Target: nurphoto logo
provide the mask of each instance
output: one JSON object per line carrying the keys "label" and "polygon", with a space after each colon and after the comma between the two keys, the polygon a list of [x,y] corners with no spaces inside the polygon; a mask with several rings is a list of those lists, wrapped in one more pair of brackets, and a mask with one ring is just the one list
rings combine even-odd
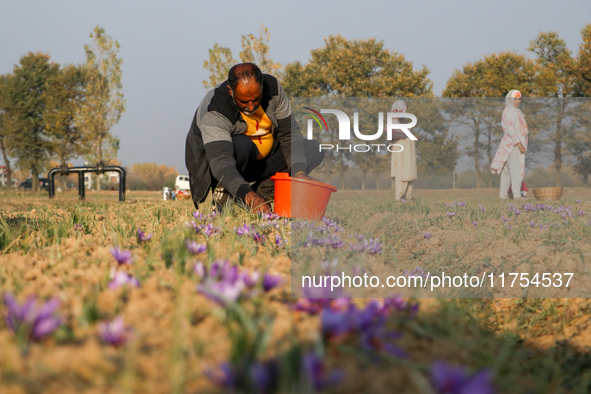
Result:
{"label": "nurphoto logo", "polygon": [[[328,126],[326,121],[322,114],[331,114],[336,115],[339,127],[338,134],[338,140],[351,140],[351,122],[349,117],[345,112],[335,109],[321,109],[320,112],[308,107],[304,107],[312,118],[307,120],[307,139],[313,139],[313,125],[315,121],[321,129],[328,131]],[[416,141],[417,139],[409,129],[417,125],[417,119],[415,115],[408,113],[400,113],[388,112],[386,115],[386,126],[385,128],[387,141],[396,140],[402,138],[408,138]],[[381,144],[374,143],[370,144],[341,145],[325,144],[320,144],[319,151],[326,150],[336,149],[337,152],[342,151],[368,152],[374,147],[380,152],[380,147],[384,147],[390,152],[399,152],[403,150],[402,145],[396,144]],[[384,113],[378,113],[378,129],[375,134],[367,135],[361,133],[359,129],[359,116],[358,112],[353,112],[353,130],[354,134],[359,140],[368,141],[376,141],[382,137],[384,130]],[[411,119],[411,123],[397,123],[400,118]],[[400,135],[401,131],[405,136]]]}

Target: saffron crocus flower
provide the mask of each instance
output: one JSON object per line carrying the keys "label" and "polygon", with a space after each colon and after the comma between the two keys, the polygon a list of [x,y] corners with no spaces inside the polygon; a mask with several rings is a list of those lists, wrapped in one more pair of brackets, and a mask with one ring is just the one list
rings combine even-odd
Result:
{"label": "saffron crocus flower", "polygon": [[455,212],[447,212],[448,217],[451,219],[453,219],[454,215],[455,217]]}
{"label": "saffron crocus flower", "polygon": [[419,276],[425,278],[427,277],[427,275],[421,267],[417,266],[413,270],[413,271],[404,270],[403,275],[407,276]]}
{"label": "saffron crocus flower", "polygon": [[144,242],[152,238],[153,237],[153,233],[146,235],[145,232],[138,228],[137,233],[138,239],[140,242]]}
{"label": "saffron crocus flower", "polygon": [[196,254],[203,253],[207,251],[207,245],[205,244],[198,244],[194,241],[190,241],[186,240],[185,244],[188,250],[191,254]]}
{"label": "saffron crocus flower", "polygon": [[103,342],[115,346],[121,346],[127,343],[132,332],[131,328],[125,326],[122,318],[119,316],[111,322],[102,322],[97,325],[98,330],[100,335]]}
{"label": "saffron crocus flower", "polygon": [[431,380],[435,389],[440,394],[467,394],[471,393],[486,394],[493,394],[495,389],[491,381],[492,374],[490,370],[482,370],[470,376],[464,368],[452,366],[442,361],[439,361],[434,363],[431,369]]}
{"label": "saffron crocus flower", "polygon": [[271,274],[267,272],[263,277],[262,286],[264,291],[267,292],[276,287],[282,282],[281,277],[278,275],[271,275]]}
{"label": "saffron crocus flower", "polygon": [[74,230],[77,231],[82,231],[84,229],[82,224],[78,223],[74,225]]}
{"label": "saffron crocus flower", "polygon": [[201,262],[199,262],[195,264],[193,268],[193,272],[201,279],[205,278],[206,274],[206,272],[204,264]]}
{"label": "saffron crocus flower", "polygon": [[529,224],[531,228],[534,228],[535,226],[535,221],[533,220],[530,222],[527,223]]}
{"label": "saffron crocus flower", "polygon": [[252,273],[244,272],[242,274],[242,279],[245,284],[248,288],[251,288],[255,286],[258,281],[260,274],[256,271]]}
{"label": "saffron crocus flower", "polygon": [[423,231],[423,234],[424,240],[427,240],[432,237],[432,234],[428,232]]}
{"label": "saffron crocus flower", "polygon": [[219,233],[219,229],[214,226],[212,226],[214,225],[210,223],[205,226],[201,227],[201,230],[203,234],[207,237],[210,237],[218,233]]}
{"label": "saffron crocus flower", "polygon": [[582,203],[584,201],[580,200],[577,200],[574,202],[578,203]]}
{"label": "saffron crocus flower", "polygon": [[122,271],[118,271],[115,275],[111,281],[108,285],[108,289],[115,289],[127,285],[136,287],[140,287],[140,282],[135,278]]}
{"label": "saffron crocus flower", "polygon": [[257,242],[261,243],[264,242],[265,238],[265,235],[255,231],[252,235],[254,241]]}
{"label": "saffron crocus flower", "polygon": [[478,224],[478,221],[472,221],[471,223],[475,226],[479,225]]}
{"label": "saffron crocus flower", "polygon": [[275,238],[275,242],[276,246],[282,246],[283,244],[283,242],[281,236],[278,234],[276,234]]}
{"label": "saffron crocus flower", "polygon": [[246,224],[243,225],[237,228],[235,228],[235,231],[237,235],[242,236],[248,234],[250,234],[252,230],[252,227]]}
{"label": "saffron crocus flower", "polygon": [[516,216],[519,216],[522,212],[519,210],[515,210],[514,212]]}
{"label": "saffron crocus flower", "polygon": [[466,204],[465,202],[459,202],[458,201],[457,206],[459,206],[463,208],[467,205]]}
{"label": "saffron crocus flower", "polygon": [[302,358],[302,369],[305,377],[312,390],[317,391],[322,391],[338,384],[343,379],[344,375],[343,371],[339,370],[334,370],[330,372],[327,372],[323,361],[314,353],[310,352],[311,353],[304,354]]}
{"label": "saffron crocus flower", "polygon": [[479,208],[482,212],[485,212],[486,211],[485,207],[481,204],[478,204]]}
{"label": "saffron crocus flower", "polygon": [[7,308],[6,319],[6,323],[9,330],[18,335],[22,335],[28,340],[37,340],[51,333],[61,325],[61,319],[53,314],[59,306],[59,301],[56,297],[51,299],[38,308],[36,297],[31,297],[20,306],[11,294],[5,293],[3,297],[3,301]]}
{"label": "saffron crocus flower", "polygon": [[578,210],[577,213],[578,216],[583,216],[585,215],[585,211],[581,210]]}
{"label": "saffron crocus flower", "polygon": [[112,255],[116,260],[118,264],[118,265],[131,264],[133,261],[131,253],[131,251],[127,250],[123,250],[118,247],[111,249],[111,253]]}

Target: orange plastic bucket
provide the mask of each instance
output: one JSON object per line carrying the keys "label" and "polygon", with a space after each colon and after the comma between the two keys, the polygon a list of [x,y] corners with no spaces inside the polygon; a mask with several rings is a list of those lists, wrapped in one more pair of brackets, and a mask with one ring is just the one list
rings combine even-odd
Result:
{"label": "orange plastic bucket", "polygon": [[292,177],[287,173],[280,172],[271,177],[275,184],[274,201],[274,212],[282,217],[299,218],[310,220],[319,220],[324,216],[331,194],[337,190],[334,186],[317,181],[303,179]]}

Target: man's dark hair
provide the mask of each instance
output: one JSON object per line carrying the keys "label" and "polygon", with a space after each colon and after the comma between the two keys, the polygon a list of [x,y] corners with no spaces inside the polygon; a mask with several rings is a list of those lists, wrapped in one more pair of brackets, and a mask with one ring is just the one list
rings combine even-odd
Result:
{"label": "man's dark hair", "polygon": [[254,78],[256,82],[262,85],[262,79],[263,81],[262,73],[260,69],[256,64],[252,63],[241,63],[233,66],[229,71],[228,76],[228,80],[230,88],[231,88],[233,92],[236,88],[240,80]]}

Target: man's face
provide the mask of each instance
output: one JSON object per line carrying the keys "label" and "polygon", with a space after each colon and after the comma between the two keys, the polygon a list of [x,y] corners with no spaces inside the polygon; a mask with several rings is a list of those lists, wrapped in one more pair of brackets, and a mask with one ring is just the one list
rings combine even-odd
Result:
{"label": "man's face", "polygon": [[240,111],[247,115],[251,115],[257,110],[261,103],[263,90],[261,85],[253,78],[246,80],[240,80],[235,90],[233,91],[228,87],[233,99]]}

